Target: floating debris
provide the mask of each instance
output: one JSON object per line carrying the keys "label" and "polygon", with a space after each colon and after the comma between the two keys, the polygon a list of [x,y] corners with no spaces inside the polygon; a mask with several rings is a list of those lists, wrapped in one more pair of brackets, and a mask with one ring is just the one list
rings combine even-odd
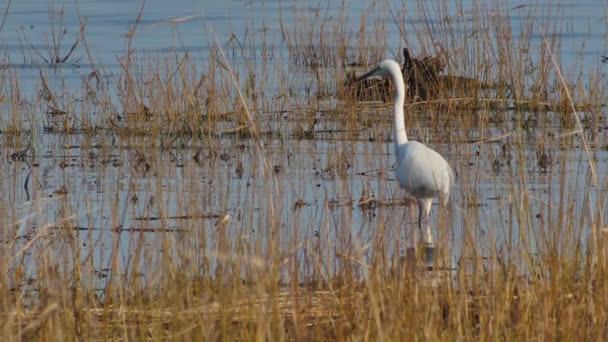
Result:
{"label": "floating debris", "polygon": [[210,219],[217,218],[221,217],[217,214],[194,214],[192,215],[183,215],[173,216],[159,217],[155,216],[145,217],[139,217],[133,218],[130,220],[137,221],[155,221],[163,219],[174,220],[178,220],[201,219]]}
{"label": "floating debris", "polygon": [[[427,56],[421,59],[413,57],[408,48],[403,49],[404,62],[401,69],[407,89],[407,95],[410,100],[420,100],[424,101],[435,99],[448,92],[461,91],[468,92],[495,88],[494,85],[471,78],[453,75],[442,75],[445,69],[446,64],[442,56]],[[357,82],[357,78],[354,72],[347,74],[343,89],[340,98],[354,98],[360,101],[379,101],[386,102],[390,101],[393,88],[388,79],[367,79]]]}
{"label": "floating debris", "polygon": [[404,77],[404,81],[407,85],[410,98],[414,98],[417,96],[424,100],[437,97],[439,91],[440,81],[440,73],[445,69],[445,63],[440,56],[428,56],[421,59],[413,58],[410,53],[408,48],[403,48],[404,62],[402,68],[402,73]]}
{"label": "floating debris", "polygon": [[371,197],[361,197],[358,203],[358,207],[362,210],[372,210],[376,208],[384,207],[403,206],[417,205],[416,199],[410,198],[399,199],[387,200],[377,200]]}
{"label": "floating debris", "polygon": [[347,78],[345,82],[345,87],[343,88],[343,92],[340,97],[345,98],[354,98],[360,101],[376,101],[389,102],[391,98],[392,86],[387,78],[381,79],[367,79],[357,82],[357,77],[354,72],[347,74]]}

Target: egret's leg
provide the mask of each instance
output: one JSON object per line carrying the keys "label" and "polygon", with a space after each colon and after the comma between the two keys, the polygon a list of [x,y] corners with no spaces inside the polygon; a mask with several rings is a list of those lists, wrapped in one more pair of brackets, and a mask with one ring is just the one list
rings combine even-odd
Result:
{"label": "egret's leg", "polygon": [[[430,224],[430,214],[432,203],[432,199],[427,199],[425,200],[424,201],[424,206],[426,225],[426,230],[424,240],[425,244],[429,245],[433,245],[433,239],[432,232]],[[421,214],[422,212],[422,207],[421,209]]]}
{"label": "egret's leg", "polygon": [[419,202],[419,211],[418,226],[420,231],[422,231],[422,223],[423,209],[424,211],[422,202]]}
{"label": "egret's leg", "polygon": [[[411,242],[413,246],[415,246],[416,236],[416,232],[415,228],[412,224],[408,224],[407,227],[406,236],[410,236],[411,238],[410,242]],[[415,222],[415,205],[411,204],[410,203],[409,208],[410,222]]]}

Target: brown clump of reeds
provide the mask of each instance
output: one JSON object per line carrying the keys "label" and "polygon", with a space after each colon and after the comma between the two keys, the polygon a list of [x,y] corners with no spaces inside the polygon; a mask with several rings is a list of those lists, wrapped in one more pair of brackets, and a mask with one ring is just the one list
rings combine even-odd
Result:
{"label": "brown clump of reeds", "polygon": [[[494,85],[494,91],[442,83],[425,98],[412,98],[406,119],[410,136],[436,145],[459,173],[451,213],[437,218],[439,244],[436,268],[430,272],[408,254],[410,201],[404,200],[391,179],[392,156],[383,143],[391,140],[390,106],[362,104],[351,98],[336,99],[353,67],[358,72],[381,59],[386,48],[384,8],[363,17],[356,28],[347,25],[345,7],[339,20],[297,12],[301,22],[282,30],[289,60],[255,59],[256,42],[268,50],[266,32],[249,35],[247,42],[230,39],[243,64],[229,59],[213,38],[207,63],[202,67],[183,54],[171,59],[129,52],[120,59],[121,74],[108,80],[98,67],[83,82],[83,99],[51,86],[41,71],[39,96],[31,101],[23,100],[17,72],[9,67],[1,72],[0,97],[7,114],[1,124],[3,147],[11,152],[1,161],[5,176],[0,182],[6,196],[0,202],[0,272],[6,275],[0,282],[0,334],[5,340],[126,339],[234,340],[586,339],[607,339],[608,297],[604,183],[601,160],[606,143],[599,132],[606,100],[606,82],[601,71],[590,77],[590,88],[575,87],[587,65],[559,66],[559,28],[542,24],[544,39],[534,46],[531,37],[539,24],[530,17],[516,37],[503,3],[471,9],[471,21],[449,19],[445,2],[430,6],[420,2],[420,12],[393,17],[409,46],[418,45],[419,56],[443,56],[446,74]],[[37,141],[42,133],[54,136],[65,146],[76,135],[82,154],[60,157],[59,169],[68,171],[50,194],[43,186],[49,171],[37,169]],[[92,201],[66,174],[79,163],[98,174],[99,182],[105,185]],[[315,85],[291,86],[293,65],[307,69]],[[137,22],[127,38],[137,40]],[[91,61],[84,36],[79,41]]]}

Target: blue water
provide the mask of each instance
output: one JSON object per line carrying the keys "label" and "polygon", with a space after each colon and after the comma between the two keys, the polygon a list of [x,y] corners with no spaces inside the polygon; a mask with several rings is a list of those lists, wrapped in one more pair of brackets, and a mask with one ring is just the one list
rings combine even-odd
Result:
{"label": "blue water", "polygon": [[[326,258],[345,250],[356,251],[363,262],[373,255],[369,244],[376,239],[379,227],[383,227],[385,248],[399,255],[412,240],[417,214],[403,205],[363,211],[356,205],[365,193],[379,200],[399,199],[404,196],[394,180],[390,125],[370,128],[353,138],[347,134],[331,134],[320,139],[298,141],[287,132],[284,137],[267,141],[267,158],[276,171],[278,194],[272,195],[274,178],[260,174],[259,158],[251,141],[225,137],[208,146],[186,141],[182,147],[160,152],[143,139],[100,134],[93,138],[80,135],[45,134],[36,113],[21,113],[25,126],[32,129],[33,153],[25,160],[11,160],[10,155],[24,148],[7,135],[2,136],[1,180],[3,237],[15,252],[37,233],[49,238],[63,233],[59,228],[64,221],[77,229],[82,256],[98,272],[111,267],[110,255],[118,249],[122,266],[129,267],[134,249],[142,236],[152,261],[162,256],[166,235],[157,232],[163,227],[175,245],[214,250],[217,237],[216,219],[230,214],[229,233],[244,241],[267,240],[270,202],[279,214],[284,254],[306,256],[316,253]],[[459,174],[448,219],[438,223],[436,205],[433,210],[434,233],[453,248],[452,261],[456,265],[470,239],[478,240],[488,254],[505,252],[517,239],[522,219],[517,212],[527,195],[533,213],[526,227],[550,230],[559,194],[560,176],[565,177],[574,217],[591,215],[583,199],[590,191],[589,168],[578,138],[568,143],[570,147],[554,153],[552,170],[539,170],[535,146],[541,138],[554,146],[562,140],[552,138],[569,131],[556,128],[547,136],[529,136],[515,129],[516,112],[502,113],[509,123],[471,132],[474,140],[513,133],[513,137],[489,144],[471,144],[467,132],[446,132],[429,138],[419,123],[408,128],[411,137],[427,142],[444,155]],[[408,46],[421,55],[437,52],[425,50],[409,29],[424,24],[414,2],[345,3],[346,12],[340,10],[340,1],[320,5],[315,1],[288,2],[274,1],[171,1],[147,0],[132,40],[132,49],[140,56],[172,56],[188,54],[204,69],[215,40],[224,48],[237,71],[241,68],[237,39],[247,46],[261,47],[264,33],[273,56],[290,76],[297,95],[304,92],[307,71],[289,64],[289,54],[281,37],[279,13],[288,26],[297,21],[327,20],[330,30],[356,31],[364,14],[370,36],[377,21],[385,25],[386,57],[401,58],[402,32],[407,32]],[[98,69],[111,79],[121,73],[118,61],[127,51],[128,35],[143,5],[138,1],[54,1],[12,1],[0,39],[0,74],[7,85],[9,70],[20,83],[24,101],[34,102],[40,91],[40,70],[46,75],[52,88],[79,95],[83,79]],[[504,2],[516,36],[531,19],[537,21],[526,48],[536,57],[546,33],[542,27],[560,22],[561,44],[555,56],[566,72],[584,60],[583,81],[606,72],[607,65],[601,63],[601,55],[608,55],[608,7],[602,0],[580,2],[542,2],[517,8],[522,2]],[[471,25],[474,15],[494,15],[494,10],[482,2],[479,13],[465,0],[431,12],[430,23],[438,25],[446,21],[456,23],[457,33],[474,44],[481,31]],[[65,57],[85,20],[87,51],[81,41],[65,64],[52,68],[49,63],[53,55],[51,26],[58,36],[65,29],[59,55]],[[518,142],[517,134],[522,134],[526,148],[522,160],[511,150],[511,159],[499,161],[501,172],[492,165],[503,145],[512,146]],[[600,184],[605,184],[607,152],[599,150],[592,155],[597,158]],[[0,124],[4,129],[10,121],[11,104],[3,102]],[[262,60],[260,50],[250,54],[253,60]],[[67,247],[63,244],[50,242],[59,252]],[[235,171],[239,164],[244,165],[242,178]],[[599,203],[596,193],[589,194],[591,202]],[[317,114],[322,130],[324,115]],[[336,265],[325,265],[328,274]],[[44,110],[31,105],[31,112]],[[356,43],[348,51],[357,51]],[[37,257],[34,248],[29,257]],[[195,160],[200,152],[202,163]]]}

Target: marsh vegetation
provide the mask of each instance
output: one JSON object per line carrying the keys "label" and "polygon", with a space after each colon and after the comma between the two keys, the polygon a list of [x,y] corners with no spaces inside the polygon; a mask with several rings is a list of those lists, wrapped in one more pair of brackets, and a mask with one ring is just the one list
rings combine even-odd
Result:
{"label": "marsh vegetation", "polygon": [[[350,3],[239,4],[239,11],[270,15],[269,21],[213,19],[203,14],[168,18],[151,1],[130,14],[122,14],[124,30],[116,38],[97,37],[101,18],[81,13],[103,11],[94,4],[49,2],[27,14],[45,16],[43,35],[34,24],[5,25],[12,17],[25,18],[15,2],[0,5],[0,152],[0,274],[0,333],[5,340],[177,339],[184,340],[228,340],[595,339],[608,338],[608,229],[606,225],[607,101],[608,9],[599,1],[583,15],[570,15],[576,6],[510,5],[502,1],[436,2],[377,2],[362,9]],[[407,136],[430,145],[447,159],[458,175],[447,214],[432,214],[438,248],[433,270],[404,262],[417,225],[417,209],[395,182],[390,98],[371,87],[364,102],[348,87],[348,80],[388,57],[403,63],[402,50],[407,47],[415,57],[438,56],[443,60],[442,78],[430,96],[411,95],[405,105]],[[158,31],[170,31],[176,45],[157,49],[146,49]]]}

